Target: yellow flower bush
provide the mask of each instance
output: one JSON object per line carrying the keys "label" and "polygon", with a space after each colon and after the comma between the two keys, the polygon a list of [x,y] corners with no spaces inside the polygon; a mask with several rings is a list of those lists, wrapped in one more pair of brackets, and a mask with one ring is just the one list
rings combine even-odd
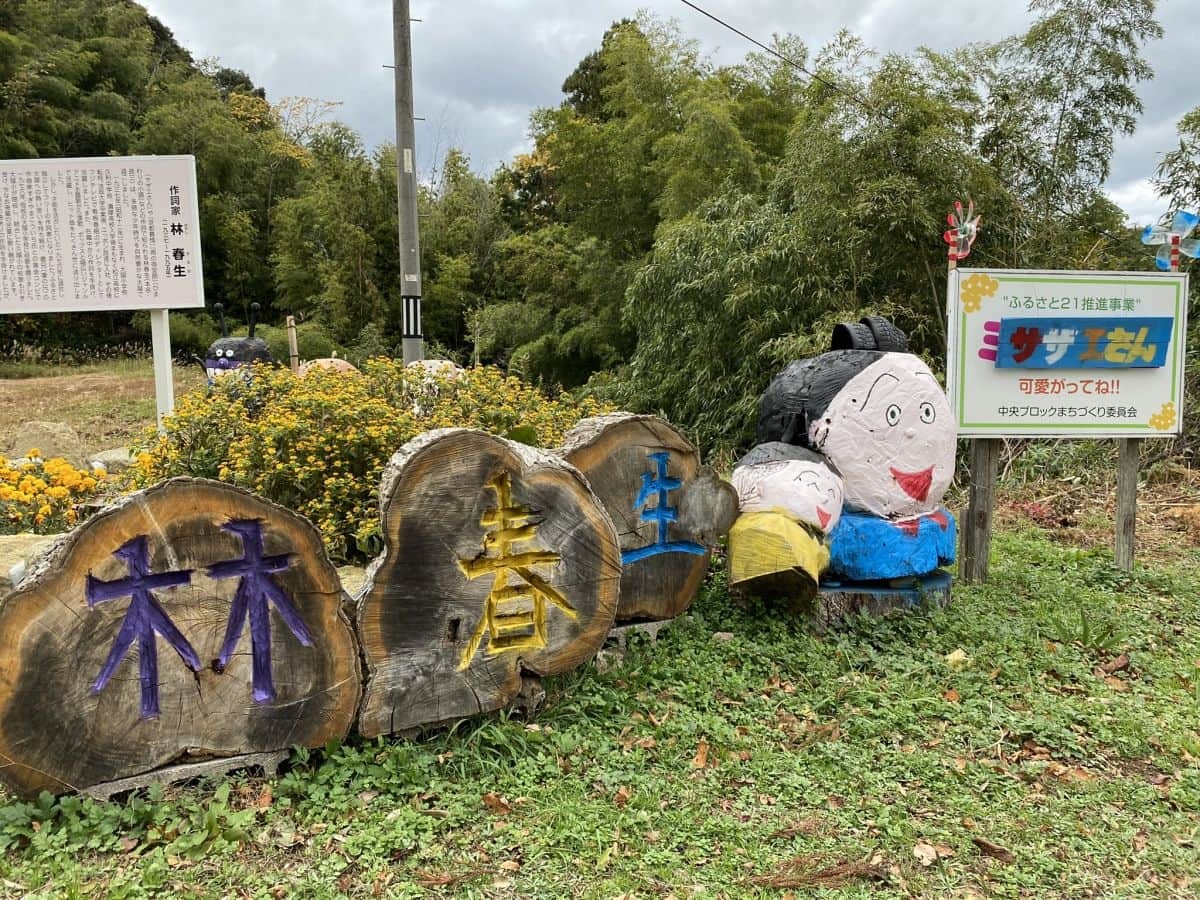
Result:
{"label": "yellow flower bush", "polygon": [[30,531],[41,534],[61,532],[74,525],[80,516],[77,504],[97,496],[106,477],[102,471],[93,472],[77,469],[61,457],[43,460],[38,449],[32,447],[24,460],[11,461],[0,455],[0,533],[11,534]]}
{"label": "yellow flower bush", "polygon": [[410,439],[427,430],[446,427],[473,427],[539,446],[554,446],[579,419],[611,409],[593,400],[577,400],[566,394],[553,398],[495,368],[476,368],[454,375],[431,375],[407,370],[398,360],[372,359],[361,372],[342,373],[320,368],[298,379],[287,370],[256,366],[250,379],[226,375],[209,391],[184,396],[135,466],[135,486],[178,475],[209,477],[240,485],[308,517],[319,528],[334,559],[359,559],[377,553],[381,546],[377,493],[382,470],[390,456]]}

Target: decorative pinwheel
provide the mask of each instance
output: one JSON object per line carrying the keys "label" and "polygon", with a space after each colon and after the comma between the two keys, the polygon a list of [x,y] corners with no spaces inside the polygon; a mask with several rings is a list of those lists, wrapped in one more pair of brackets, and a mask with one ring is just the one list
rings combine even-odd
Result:
{"label": "decorative pinwheel", "polygon": [[956,201],[954,205],[954,211],[948,214],[947,221],[951,228],[944,232],[944,240],[949,246],[948,256],[951,261],[957,262],[968,257],[978,233],[981,216],[976,216],[973,200],[970,200],[965,217],[962,202]]}
{"label": "decorative pinwheel", "polygon": [[1142,235],[1142,242],[1147,245],[1160,245],[1156,255],[1156,265],[1159,270],[1166,271],[1178,270],[1179,253],[1195,259],[1200,253],[1200,240],[1189,239],[1188,236],[1200,221],[1200,215],[1185,211],[1177,211],[1171,219],[1169,226],[1163,224],[1146,227]]}

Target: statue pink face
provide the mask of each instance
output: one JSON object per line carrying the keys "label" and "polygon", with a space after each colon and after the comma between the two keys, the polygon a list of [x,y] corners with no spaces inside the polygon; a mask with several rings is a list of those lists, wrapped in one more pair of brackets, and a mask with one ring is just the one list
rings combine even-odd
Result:
{"label": "statue pink face", "polygon": [[781,460],[737,467],[732,474],[732,482],[738,494],[740,511],[745,512],[762,512],[780,509],[794,519],[817,527],[826,532],[830,532],[839,520],[844,498],[842,480],[824,464],[805,460]]}
{"label": "statue pink face", "polygon": [[940,502],[954,474],[956,430],[947,398],[932,372],[917,356],[890,352],[851,379],[830,404],[824,415],[810,426],[810,442],[838,467],[844,479],[846,505],[852,509],[889,518],[907,518],[932,511]]}

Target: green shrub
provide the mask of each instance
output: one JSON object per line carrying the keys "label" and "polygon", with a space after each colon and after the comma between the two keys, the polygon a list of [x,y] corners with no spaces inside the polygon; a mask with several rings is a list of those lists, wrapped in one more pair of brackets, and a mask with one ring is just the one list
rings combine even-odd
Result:
{"label": "green shrub", "polygon": [[[212,317],[205,312],[174,312],[169,315],[170,340],[173,354],[185,357],[193,355],[203,358],[208,348],[220,335],[219,329]],[[148,311],[138,311],[133,318],[133,326],[136,333],[146,341],[150,341],[150,320]]]}
{"label": "green shrub", "polygon": [[[303,361],[334,356],[346,357],[345,350],[334,342],[322,325],[316,322],[305,322],[297,324],[297,341],[299,357]],[[256,330],[256,335],[265,339],[273,357],[280,363],[288,363],[290,353],[286,327],[260,325]]]}
{"label": "green shrub", "polygon": [[377,493],[382,471],[391,454],[420,432],[443,427],[474,427],[542,446],[554,446],[579,419],[606,410],[599,402],[563,395],[553,399],[492,367],[467,370],[455,379],[407,372],[398,360],[372,359],[361,372],[340,373],[321,369],[297,379],[288,370],[257,366],[250,380],[226,376],[212,390],[185,395],[135,467],[135,486],[182,474],[215,478],[245,487],[306,516],[319,528],[334,559],[347,560],[373,555],[381,548]]}

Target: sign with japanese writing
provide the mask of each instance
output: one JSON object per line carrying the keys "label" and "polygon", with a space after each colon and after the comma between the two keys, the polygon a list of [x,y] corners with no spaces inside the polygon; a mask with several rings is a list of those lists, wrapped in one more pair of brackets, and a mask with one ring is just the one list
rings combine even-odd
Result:
{"label": "sign with japanese writing", "polygon": [[1127,437],[1173,436],[1182,432],[1182,400],[1188,287],[1187,274],[960,269],[950,271],[947,384],[960,436]]}
{"label": "sign with japanese writing", "polygon": [[0,314],[145,309],[194,308],[204,306],[195,163],[193,156],[161,156],[68,159],[0,160]]}

